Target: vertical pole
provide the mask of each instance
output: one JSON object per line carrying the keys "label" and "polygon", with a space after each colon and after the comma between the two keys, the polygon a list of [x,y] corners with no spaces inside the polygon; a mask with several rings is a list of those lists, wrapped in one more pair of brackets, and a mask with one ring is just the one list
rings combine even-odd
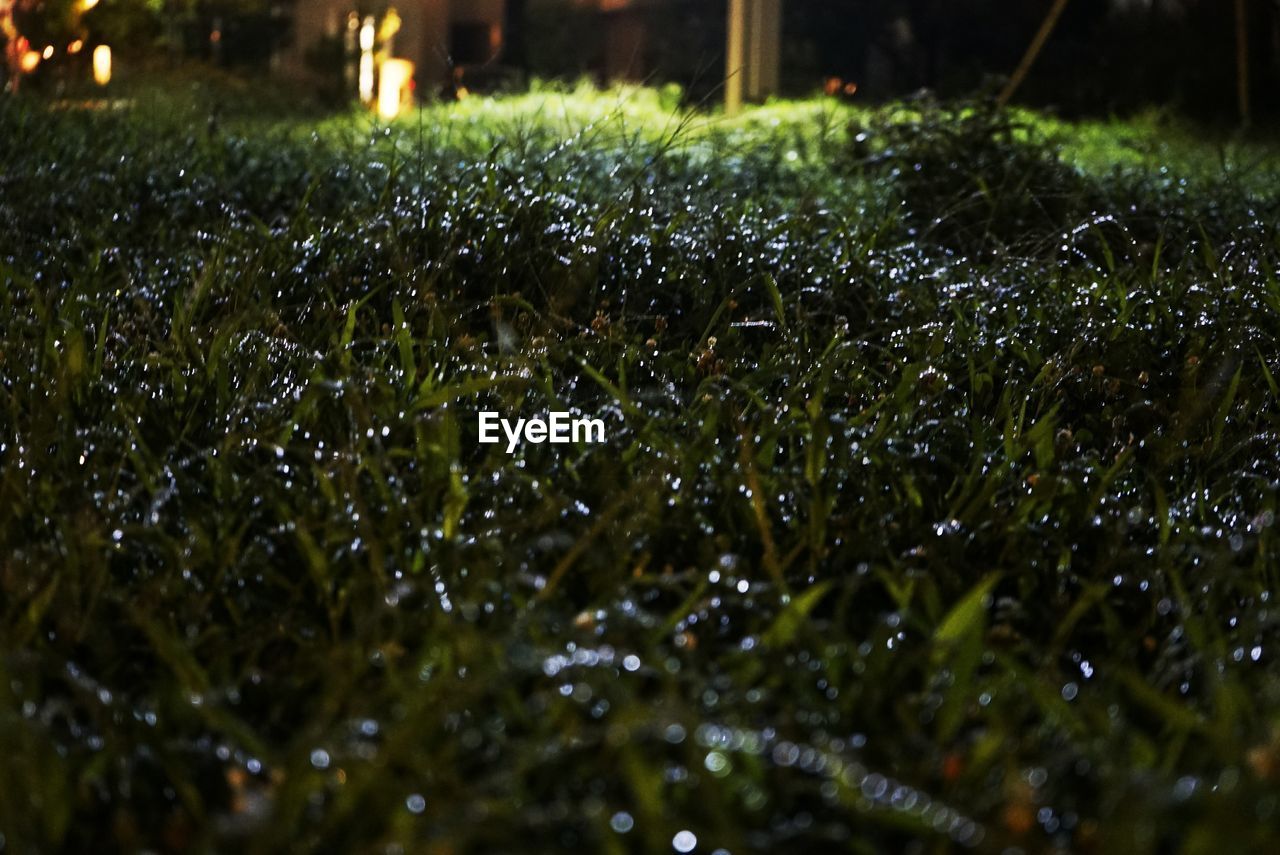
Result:
{"label": "vertical pole", "polygon": [[760,101],[777,92],[779,85],[779,74],[781,46],[781,0],[754,0],[751,21],[750,67],[752,72],[749,85],[749,96],[752,100]]}
{"label": "vertical pole", "polygon": [[1251,122],[1250,74],[1249,63],[1249,34],[1247,0],[1235,0],[1237,55],[1237,100],[1241,124],[1247,128]]}
{"label": "vertical pole", "polygon": [[729,0],[728,13],[728,35],[726,55],[726,87],[725,96],[726,112],[731,115],[739,111],[744,101],[760,101],[777,91],[780,77],[781,39],[781,0]]}
{"label": "vertical pole", "polygon": [[748,0],[729,0],[727,30],[725,101],[726,114],[733,115],[740,111],[743,103],[746,73],[747,7]]}

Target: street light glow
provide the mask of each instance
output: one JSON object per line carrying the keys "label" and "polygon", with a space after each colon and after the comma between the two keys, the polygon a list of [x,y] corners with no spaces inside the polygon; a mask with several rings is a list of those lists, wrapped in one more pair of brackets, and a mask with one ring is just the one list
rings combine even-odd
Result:
{"label": "street light glow", "polygon": [[107,45],[99,45],[93,49],[92,62],[93,78],[98,85],[103,86],[108,84],[112,75],[112,55],[111,48]]}
{"label": "street light glow", "polygon": [[405,90],[413,76],[414,63],[403,59],[388,59],[382,63],[379,85],[378,108],[379,116],[389,122],[398,116],[405,101]]}

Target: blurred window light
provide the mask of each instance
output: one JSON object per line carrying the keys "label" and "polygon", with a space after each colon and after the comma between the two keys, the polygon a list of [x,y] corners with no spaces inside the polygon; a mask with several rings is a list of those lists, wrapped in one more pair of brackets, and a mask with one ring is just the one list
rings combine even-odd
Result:
{"label": "blurred window light", "polygon": [[375,39],[375,24],[373,16],[368,16],[364,20],[360,30],[359,43],[361,50],[358,77],[358,91],[360,100],[367,104],[373,102],[375,91],[375,66],[373,50]]}
{"label": "blurred window light", "polygon": [[385,43],[398,34],[402,26],[402,20],[394,7],[389,7],[384,15],[381,25],[377,34],[377,39]]}
{"label": "blurred window light", "polygon": [[379,85],[378,112],[382,119],[390,121],[397,117],[408,100],[410,87],[414,70],[414,63],[403,59],[388,59],[381,64]]}
{"label": "blurred window light", "polygon": [[112,55],[111,48],[107,45],[99,45],[93,49],[92,62],[93,78],[98,85],[103,86],[108,84],[112,75]]}

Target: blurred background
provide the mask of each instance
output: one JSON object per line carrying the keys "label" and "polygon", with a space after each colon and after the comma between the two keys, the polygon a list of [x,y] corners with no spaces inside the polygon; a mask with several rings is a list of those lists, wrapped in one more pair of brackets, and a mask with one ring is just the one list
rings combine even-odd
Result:
{"label": "blurred background", "polygon": [[[404,98],[460,97],[470,93],[519,89],[535,78],[679,83],[689,102],[715,100],[724,83],[729,0],[207,0],[0,0],[5,88],[55,92],[72,83],[200,63],[298,86],[322,102],[371,101],[386,59],[404,59]],[[1160,105],[1206,120],[1237,116],[1245,99],[1252,115],[1275,117],[1280,104],[1280,0],[1069,0],[1018,99],[1028,104],[1054,107],[1069,115],[1107,114]],[[1056,0],[763,0],[744,3],[776,7],[777,68],[765,94],[800,96],[821,92],[876,102],[927,89],[944,96],[970,94],[1013,72]]]}

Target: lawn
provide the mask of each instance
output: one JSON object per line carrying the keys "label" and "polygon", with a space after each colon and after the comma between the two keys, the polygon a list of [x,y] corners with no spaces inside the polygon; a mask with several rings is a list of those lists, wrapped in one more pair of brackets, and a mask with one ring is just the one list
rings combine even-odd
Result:
{"label": "lawn", "polygon": [[[1280,147],[1207,133],[1161,116],[1083,124],[971,105],[778,103],[732,118],[680,109],[674,92],[574,89],[430,108],[386,128],[361,115],[316,116],[241,90],[180,83],[89,106],[0,98],[0,850],[11,851],[759,851],[1268,851],[1280,846],[1280,668],[1276,515],[1280,482]],[[604,444],[497,446],[478,443],[479,412],[529,417],[560,410],[606,423]]]}

